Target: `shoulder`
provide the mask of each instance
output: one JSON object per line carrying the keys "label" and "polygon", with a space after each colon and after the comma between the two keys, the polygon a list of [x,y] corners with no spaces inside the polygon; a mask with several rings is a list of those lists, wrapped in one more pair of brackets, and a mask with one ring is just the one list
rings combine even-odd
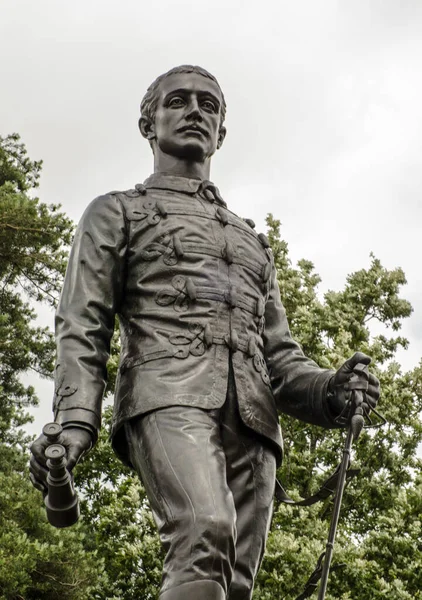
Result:
{"label": "shoulder", "polygon": [[89,220],[95,218],[100,218],[105,216],[120,215],[125,214],[125,204],[132,199],[145,195],[146,190],[143,185],[139,184],[132,189],[124,190],[114,190],[98,196],[91,201],[86,208],[82,216],[81,221]]}
{"label": "shoulder", "polygon": [[115,197],[121,200],[135,198],[137,198],[141,196],[145,196],[147,192],[147,188],[142,184],[138,183],[132,188],[127,190],[121,191],[114,191],[108,192],[107,196]]}

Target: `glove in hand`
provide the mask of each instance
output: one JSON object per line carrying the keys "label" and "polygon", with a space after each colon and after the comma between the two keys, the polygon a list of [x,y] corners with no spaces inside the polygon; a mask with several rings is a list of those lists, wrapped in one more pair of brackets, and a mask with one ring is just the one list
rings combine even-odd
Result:
{"label": "glove in hand", "polygon": [[[371,362],[371,358],[363,353],[357,351],[353,356],[346,361],[338,370],[330,381],[328,398],[329,406],[333,413],[337,416],[343,411],[347,403],[351,397],[351,391],[348,385],[351,377],[354,372],[355,366],[359,364],[369,365]],[[378,378],[369,372],[368,387],[365,400],[369,407],[375,408],[380,395],[380,386]]]}

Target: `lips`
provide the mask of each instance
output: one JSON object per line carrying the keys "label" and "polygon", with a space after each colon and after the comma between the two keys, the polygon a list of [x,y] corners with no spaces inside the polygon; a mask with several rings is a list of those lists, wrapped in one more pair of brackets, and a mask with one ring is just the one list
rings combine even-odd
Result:
{"label": "lips", "polygon": [[182,127],[177,130],[179,133],[184,132],[197,132],[207,137],[208,136],[208,132],[204,129],[196,125],[188,125],[183,127]]}

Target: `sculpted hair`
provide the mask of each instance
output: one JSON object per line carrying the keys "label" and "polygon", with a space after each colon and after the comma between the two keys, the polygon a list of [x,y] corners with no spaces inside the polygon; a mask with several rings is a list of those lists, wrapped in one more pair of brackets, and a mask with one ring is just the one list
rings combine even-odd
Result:
{"label": "sculpted hair", "polygon": [[142,100],[140,106],[141,112],[141,116],[152,122],[154,121],[158,102],[158,89],[161,82],[170,75],[178,73],[195,73],[208,78],[215,82],[218,86],[220,90],[222,98],[220,127],[223,124],[226,113],[226,104],[223,92],[216,78],[210,73],[201,67],[190,65],[183,65],[173,68],[161,75],[148,87],[147,91]]}

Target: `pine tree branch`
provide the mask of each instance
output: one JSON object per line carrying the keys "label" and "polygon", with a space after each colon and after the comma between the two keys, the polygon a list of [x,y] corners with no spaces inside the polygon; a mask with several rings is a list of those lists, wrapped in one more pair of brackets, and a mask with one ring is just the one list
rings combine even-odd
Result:
{"label": "pine tree branch", "polygon": [[68,587],[69,588],[74,589],[80,586],[80,584],[84,583],[88,580],[86,578],[84,579],[77,580],[73,583],[62,582],[55,577],[49,574],[41,572],[34,568],[34,572],[43,577],[46,577],[50,579],[56,583],[64,587]]}
{"label": "pine tree branch", "polygon": [[29,370],[30,370],[36,373],[41,377],[46,379],[50,379],[52,378],[52,374],[51,373],[47,371],[43,371],[32,366],[29,366]]}
{"label": "pine tree branch", "polygon": [[[22,276],[29,280],[34,287],[47,296],[52,300],[53,304],[55,304],[56,300],[56,299],[51,293],[44,289],[30,277],[24,271],[18,267],[17,267],[20,272]],[[24,291],[27,292],[26,288],[18,278],[18,282],[21,286]]]}
{"label": "pine tree branch", "polygon": [[36,228],[31,228],[16,226],[7,223],[3,225],[2,224],[2,228],[15,230],[20,231],[28,231],[35,232],[44,233],[46,232],[42,229]]}

